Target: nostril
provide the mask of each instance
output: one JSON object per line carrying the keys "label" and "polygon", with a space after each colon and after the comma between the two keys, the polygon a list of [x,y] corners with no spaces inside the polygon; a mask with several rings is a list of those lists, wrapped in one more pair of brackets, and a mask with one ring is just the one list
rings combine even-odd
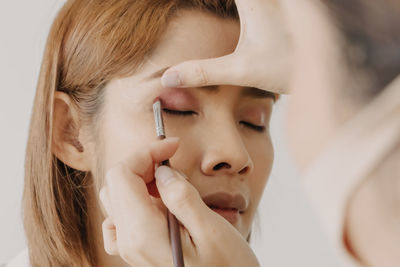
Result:
{"label": "nostril", "polygon": [[230,169],[231,167],[228,163],[224,162],[220,163],[219,163],[213,167],[213,170],[216,171],[223,169],[223,168]]}
{"label": "nostril", "polygon": [[247,166],[245,167],[241,170],[240,169],[239,174],[244,175],[242,174],[246,174],[249,170],[249,167]]}

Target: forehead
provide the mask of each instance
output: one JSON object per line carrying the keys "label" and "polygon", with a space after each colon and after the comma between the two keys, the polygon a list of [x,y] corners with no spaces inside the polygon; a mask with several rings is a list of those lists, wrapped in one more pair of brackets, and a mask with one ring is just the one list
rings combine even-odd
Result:
{"label": "forehead", "polygon": [[161,67],[173,65],[187,60],[211,58],[225,55],[233,52],[239,39],[240,31],[240,27],[239,22],[231,19],[227,19],[219,18],[214,15],[198,11],[191,11],[185,10],[179,12],[175,18],[168,25],[167,30],[162,37],[158,45],[148,59],[153,63]]}
{"label": "forehead", "polygon": [[[118,82],[125,85],[120,88],[130,87],[143,89],[146,88],[157,87],[158,92],[162,90],[160,79],[163,72],[170,66],[189,60],[201,59],[217,57],[232,53],[235,49],[239,39],[240,33],[240,27],[239,22],[232,19],[224,19],[205,12],[184,10],[179,12],[170,22],[166,31],[161,38],[157,46],[145,60],[141,66],[132,76],[121,79]],[[275,47],[277,43],[281,44],[275,39],[266,45],[271,45],[270,52],[275,55]],[[132,94],[148,94],[147,90],[130,90]],[[271,55],[266,61],[266,65],[274,65]],[[267,31],[281,31],[273,27]],[[276,37],[275,32],[269,33]]]}

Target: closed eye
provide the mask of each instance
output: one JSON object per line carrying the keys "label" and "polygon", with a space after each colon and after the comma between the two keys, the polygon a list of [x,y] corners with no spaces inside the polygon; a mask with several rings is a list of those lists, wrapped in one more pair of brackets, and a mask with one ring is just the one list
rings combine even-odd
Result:
{"label": "closed eye", "polygon": [[192,116],[197,114],[196,112],[189,110],[173,110],[164,108],[163,111],[168,114],[172,115],[187,116]]}
{"label": "closed eye", "polygon": [[261,133],[264,132],[265,132],[266,128],[265,126],[256,125],[245,121],[240,121],[239,123],[251,129]]}

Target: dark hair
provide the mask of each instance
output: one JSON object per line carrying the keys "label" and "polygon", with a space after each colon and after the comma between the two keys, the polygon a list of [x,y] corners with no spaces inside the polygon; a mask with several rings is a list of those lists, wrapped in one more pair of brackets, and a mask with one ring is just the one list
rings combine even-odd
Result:
{"label": "dark hair", "polygon": [[344,39],[345,44],[343,50],[345,58],[351,70],[360,70],[366,74],[371,79],[366,87],[361,88],[357,88],[361,97],[369,99],[380,93],[400,72],[400,5],[399,0],[322,0],[328,9],[339,29]]}

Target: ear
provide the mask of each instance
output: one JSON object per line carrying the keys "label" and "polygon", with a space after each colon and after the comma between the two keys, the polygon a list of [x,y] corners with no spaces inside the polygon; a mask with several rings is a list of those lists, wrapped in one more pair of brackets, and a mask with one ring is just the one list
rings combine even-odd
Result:
{"label": "ear", "polygon": [[52,151],[56,157],[67,165],[77,170],[84,171],[89,171],[91,168],[91,161],[90,152],[88,146],[83,139],[80,119],[79,117],[79,113],[76,106],[69,95],[63,92],[56,91],[54,97],[53,122],[52,147]]}

